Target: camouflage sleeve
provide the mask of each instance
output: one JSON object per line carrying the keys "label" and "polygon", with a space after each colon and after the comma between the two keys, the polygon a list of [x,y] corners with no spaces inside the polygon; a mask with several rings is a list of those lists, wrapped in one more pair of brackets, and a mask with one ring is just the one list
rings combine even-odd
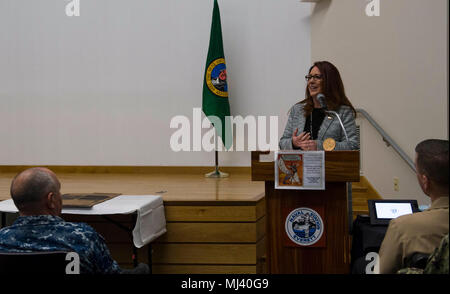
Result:
{"label": "camouflage sleeve", "polygon": [[430,257],[424,270],[424,274],[449,274],[449,235],[447,234],[442,240],[439,247],[436,249]]}
{"label": "camouflage sleeve", "polygon": [[397,270],[397,274],[423,274],[423,269],[413,268],[406,268],[402,269],[398,271]]}
{"label": "camouflage sleeve", "polygon": [[91,227],[89,225],[85,224],[87,230],[89,230],[92,236],[90,241],[91,243],[91,250],[88,258],[90,259],[91,263],[94,267],[96,273],[105,274],[119,274],[122,270],[114,259],[111,256],[110,252],[107,246],[104,238],[99,234]]}
{"label": "camouflage sleeve", "polygon": [[118,274],[122,271],[116,261],[112,259],[110,252],[105,243],[104,238],[99,235],[98,235],[100,240],[102,240],[98,242],[98,254],[94,257],[98,260],[97,265],[99,266],[99,270],[101,273],[110,274]]}

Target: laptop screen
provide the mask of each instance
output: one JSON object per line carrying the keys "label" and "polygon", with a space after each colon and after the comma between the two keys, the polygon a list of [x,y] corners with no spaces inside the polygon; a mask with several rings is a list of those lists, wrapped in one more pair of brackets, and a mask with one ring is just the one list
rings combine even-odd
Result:
{"label": "laptop screen", "polygon": [[411,203],[375,203],[376,214],[378,218],[389,219],[397,218],[397,217],[408,214],[412,214],[413,212],[412,208]]}
{"label": "laptop screen", "polygon": [[371,224],[380,225],[389,225],[390,220],[406,214],[411,214],[419,211],[418,206],[417,200],[391,200],[385,199],[381,200],[377,199],[378,200],[368,200],[368,204],[370,219]]}

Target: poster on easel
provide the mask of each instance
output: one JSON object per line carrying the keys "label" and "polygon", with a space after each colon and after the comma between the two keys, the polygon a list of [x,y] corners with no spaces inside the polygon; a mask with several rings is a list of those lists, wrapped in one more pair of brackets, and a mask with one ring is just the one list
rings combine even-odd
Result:
{"label": "poster on easel", "polygon": [[275,151],[275,189],[289,189],[312,190],[325,190],[325,155],[324,151],[296,151],[290,150],[288,151]]}

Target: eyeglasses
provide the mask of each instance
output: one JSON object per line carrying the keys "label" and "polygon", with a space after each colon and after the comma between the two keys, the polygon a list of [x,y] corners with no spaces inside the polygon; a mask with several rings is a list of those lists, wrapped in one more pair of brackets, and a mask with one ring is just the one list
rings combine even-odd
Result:
{"label": "eyeglasses", "polygon": [[312,79],[317,80],[322,80],[322,75],[306,75],[305,78],[306,81],[308,81]]}

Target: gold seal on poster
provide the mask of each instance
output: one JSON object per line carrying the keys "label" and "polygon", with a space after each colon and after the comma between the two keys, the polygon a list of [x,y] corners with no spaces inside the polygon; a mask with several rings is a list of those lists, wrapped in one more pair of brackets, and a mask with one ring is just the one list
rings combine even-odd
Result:
{"label": "gold seal on poster", "polygon": [[336,143],[334,139],[332,138],[327,138],[323,143],[323,149],[326,151],[330,151],[334,150],[334,149],[336,145]]}

